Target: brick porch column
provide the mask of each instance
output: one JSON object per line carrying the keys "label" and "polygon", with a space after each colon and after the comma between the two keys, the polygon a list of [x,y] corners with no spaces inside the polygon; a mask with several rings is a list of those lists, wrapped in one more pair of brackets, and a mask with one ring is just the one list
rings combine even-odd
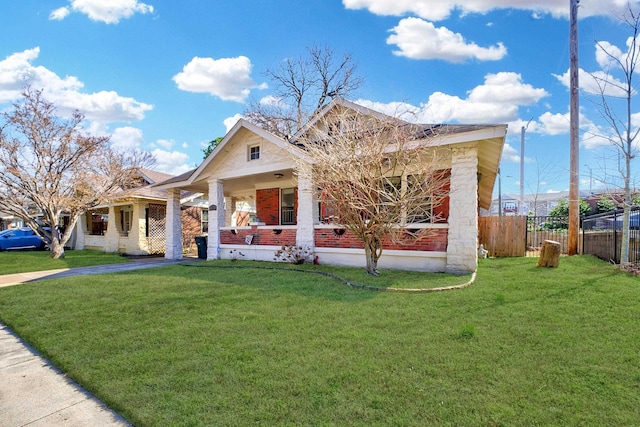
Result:
{"label": "brick porch column", "polygon": [[165,259],[182,259],[182,229],[180,205],[180,189],[169,189],[168,192],[166,212],[166,246]]}
{"label": "brick porch column", "polygon": [[224,195],[224,190],[223,183],[219,180],[214,178],[208,181],[209,203],[209,221],[207,255],[208,260],[220,259],[220,227],[224,226],[225,222]]}
{"label": "brick porch column", "polygon": [[472,146],[452,148],[452,155],[450,204],[447,254],[446,273],[467,273],[475,271],[477,267],[478,221],[478,152],[477,145]]}

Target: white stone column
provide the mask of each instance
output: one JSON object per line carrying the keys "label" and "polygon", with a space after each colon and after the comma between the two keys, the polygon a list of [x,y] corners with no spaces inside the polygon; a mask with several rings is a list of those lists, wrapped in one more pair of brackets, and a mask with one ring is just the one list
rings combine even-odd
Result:
{"label": "white stone column", "polygon": [[128,236],[128,242],[127,253],[138,254],[148,253],[148,246],[145,234],[145,213],[144,206],[139,203],[132,203],[131,222],[131,227]]}
{"label": "white stone column", "polygon": [[314,226],[315,222],[314,211],[317,216],[317,208],[314,208],[315,201],[314,194],[314,186],[309,171],[305,171],[298,175],[298,197],[297,220],[297,226],[296,243],[298,246],[307,247],[313,251],[315,246],[315,240]]}
{"label": "white stone column", "polygon": [[182,249],[182,229],[180,203],[180,189],[169,189],[168,192],[166,212],[166,249],[165,258],[174,260],[183,258]]}
{"label": "white stone column", "polygon": [[119,247],[119,239],[120,235],[119,233],[118,226],[119,218],[116,218],[116,209],[114,205],[110,205],[108,209],[108,213],[107,230],[104,236],[103,243],[103,250],[106,252],[117,252]]}
{"label": "white stone column", "polygon": [[78,217],[76,225],[76,240],[74,248],[77,250],[84,250],[85,235],[90,233],[88,227],[87,212]]}
{"label": "white stone column", "polygon": [[220,227],[224,226],[225,222],[225,213],[224,204],[225,200],[223,183],[219,180],[214,178],[208,181],[209,195],[209,227],[208,236],[207,259],[209,260],[220,259]]}
{"label": "white stone column", "polygon": [[452,148],[452,159],[449,208],[449,220],[446,272],[451,273],[467,273],[475,271],[477,267],[478,221],[478,166],[477,146]]}

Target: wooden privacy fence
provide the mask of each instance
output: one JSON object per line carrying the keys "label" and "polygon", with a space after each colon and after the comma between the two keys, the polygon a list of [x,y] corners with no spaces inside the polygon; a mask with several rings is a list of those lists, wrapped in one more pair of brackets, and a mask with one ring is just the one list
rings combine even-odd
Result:
{"label": "wooden privacy fence", "polygon": [[488,251],[488,255],[494,257],[516,257],[525,256],[526,252],[527,216],[492,216],[490,217],[479,217],[479,242]]}

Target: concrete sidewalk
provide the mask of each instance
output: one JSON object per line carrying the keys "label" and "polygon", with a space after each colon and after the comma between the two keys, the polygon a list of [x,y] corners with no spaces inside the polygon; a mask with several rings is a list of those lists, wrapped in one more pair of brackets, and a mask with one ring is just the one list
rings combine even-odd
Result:
{"label": "concrete sidewalk", "polygon": [[[0,322],[0,427],[35,426],[71,426],[75,427],[112,426],[129,426],[129,423],[76,383],[70,379],[44,358],[5,325]],[[0,287],[13,285],[54,278],[85,275],[111,273],[197,261],[194,257],[177,261],[158,259],[137,260],[127,263],[69,269],[53,270],[0,276]]]}
{"label": "concrete sidewalk", "polygon": [[90,275],[111,273],[163,266],[198,261],[198,258],[186,257],[181,260],[167,260],[163,258],[136,259],[126,263],[112,264],[85,267],[50,270],[3,275],[0,275],[0,287],[15,285],[41,280],[82,275]]}
{"label": "concrete sidewalk", "polygon": [[4,325],[0,323],[0,427],[37,426],[130,426],[124,419],[62,373]]}

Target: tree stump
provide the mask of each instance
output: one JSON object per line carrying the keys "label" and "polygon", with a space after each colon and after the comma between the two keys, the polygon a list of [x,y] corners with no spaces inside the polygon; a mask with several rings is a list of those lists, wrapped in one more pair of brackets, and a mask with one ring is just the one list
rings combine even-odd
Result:
{"label": "tree stump", "polygon": [[539,259],[537,263],[537,267],[548,267],[553,268],[558,267],[559,263],[559,258],[561,254],[562,250],[562,246],[560,242],[549,240],[545,240],[541,249]]}

